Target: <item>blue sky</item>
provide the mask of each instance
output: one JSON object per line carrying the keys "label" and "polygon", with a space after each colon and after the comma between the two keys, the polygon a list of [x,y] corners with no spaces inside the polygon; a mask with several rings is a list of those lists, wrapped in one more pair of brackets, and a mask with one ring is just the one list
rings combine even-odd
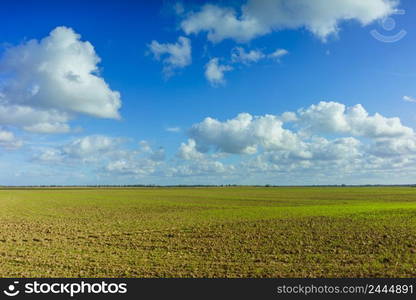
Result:
{"label": "blue sky", "polygon": [[336,0],[331,7],[323,0],[215,1],[88,1],[3,1],[0,16],[0,185],[47,184],[229,184],[322,184],[413,183],[416,172],[416,121],[414,113],[416,106],[415,16],[416,4],[411,1],[375,0]]}

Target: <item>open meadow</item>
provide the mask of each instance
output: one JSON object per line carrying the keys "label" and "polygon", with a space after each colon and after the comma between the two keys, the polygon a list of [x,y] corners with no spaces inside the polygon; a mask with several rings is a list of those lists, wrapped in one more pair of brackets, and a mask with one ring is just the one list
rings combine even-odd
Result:
{"label": "open meadow", "polygon": [[212,188],[103,188],[99,189],[79,188],[55,189],[0,189],[0,273],[2,277],[416,277],[416,188],[405,187],[238,187]]}

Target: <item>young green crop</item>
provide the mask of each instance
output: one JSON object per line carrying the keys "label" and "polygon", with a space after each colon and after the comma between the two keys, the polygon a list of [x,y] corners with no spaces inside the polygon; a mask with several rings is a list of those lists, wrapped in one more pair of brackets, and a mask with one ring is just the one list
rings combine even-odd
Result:
{"label": "young green crop", "polygon": [[83,188],[51,189],[0,189],[0,273],[2,277],[326,277],[416,277],[416,189],[401,187],[363,187],[323,188],[289,187],[285,188],[232,187],[228,188],[112,188],[91,189]]}

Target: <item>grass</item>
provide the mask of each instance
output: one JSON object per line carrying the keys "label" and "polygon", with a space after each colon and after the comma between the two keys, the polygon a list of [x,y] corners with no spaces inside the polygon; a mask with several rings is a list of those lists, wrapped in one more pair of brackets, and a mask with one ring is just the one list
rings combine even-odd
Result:
{"label": "grass", "polygon": [[280,188],[235,187],[231,188],[153,188],[105,189],[0,189],[0,276],[5,277],[416,277],[416,189],[408,187]]}

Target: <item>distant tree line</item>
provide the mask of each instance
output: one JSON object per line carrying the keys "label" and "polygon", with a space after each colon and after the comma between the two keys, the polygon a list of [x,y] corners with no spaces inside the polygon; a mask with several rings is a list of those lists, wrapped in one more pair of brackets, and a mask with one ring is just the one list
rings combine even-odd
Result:
{"label": "distant tree line", "polygon": [[125,185],[13,185],[15,186],[0,185],[0,188],[63,188],[168,188],[181,187],[190,188],[194,187],[194,188],[225,187],[265,187],[269,188],[278,187],[384,187],[382,186],[391,187],[416,187],[416,184],[374,184],[352,185],[343,184],[333,185],[275,185],[271,184],[259,185],[249,185],[227,184],[216,185],[214,184],[202,184],[188,185],[186,184],[170,185],[144,184],[129,184]]}

